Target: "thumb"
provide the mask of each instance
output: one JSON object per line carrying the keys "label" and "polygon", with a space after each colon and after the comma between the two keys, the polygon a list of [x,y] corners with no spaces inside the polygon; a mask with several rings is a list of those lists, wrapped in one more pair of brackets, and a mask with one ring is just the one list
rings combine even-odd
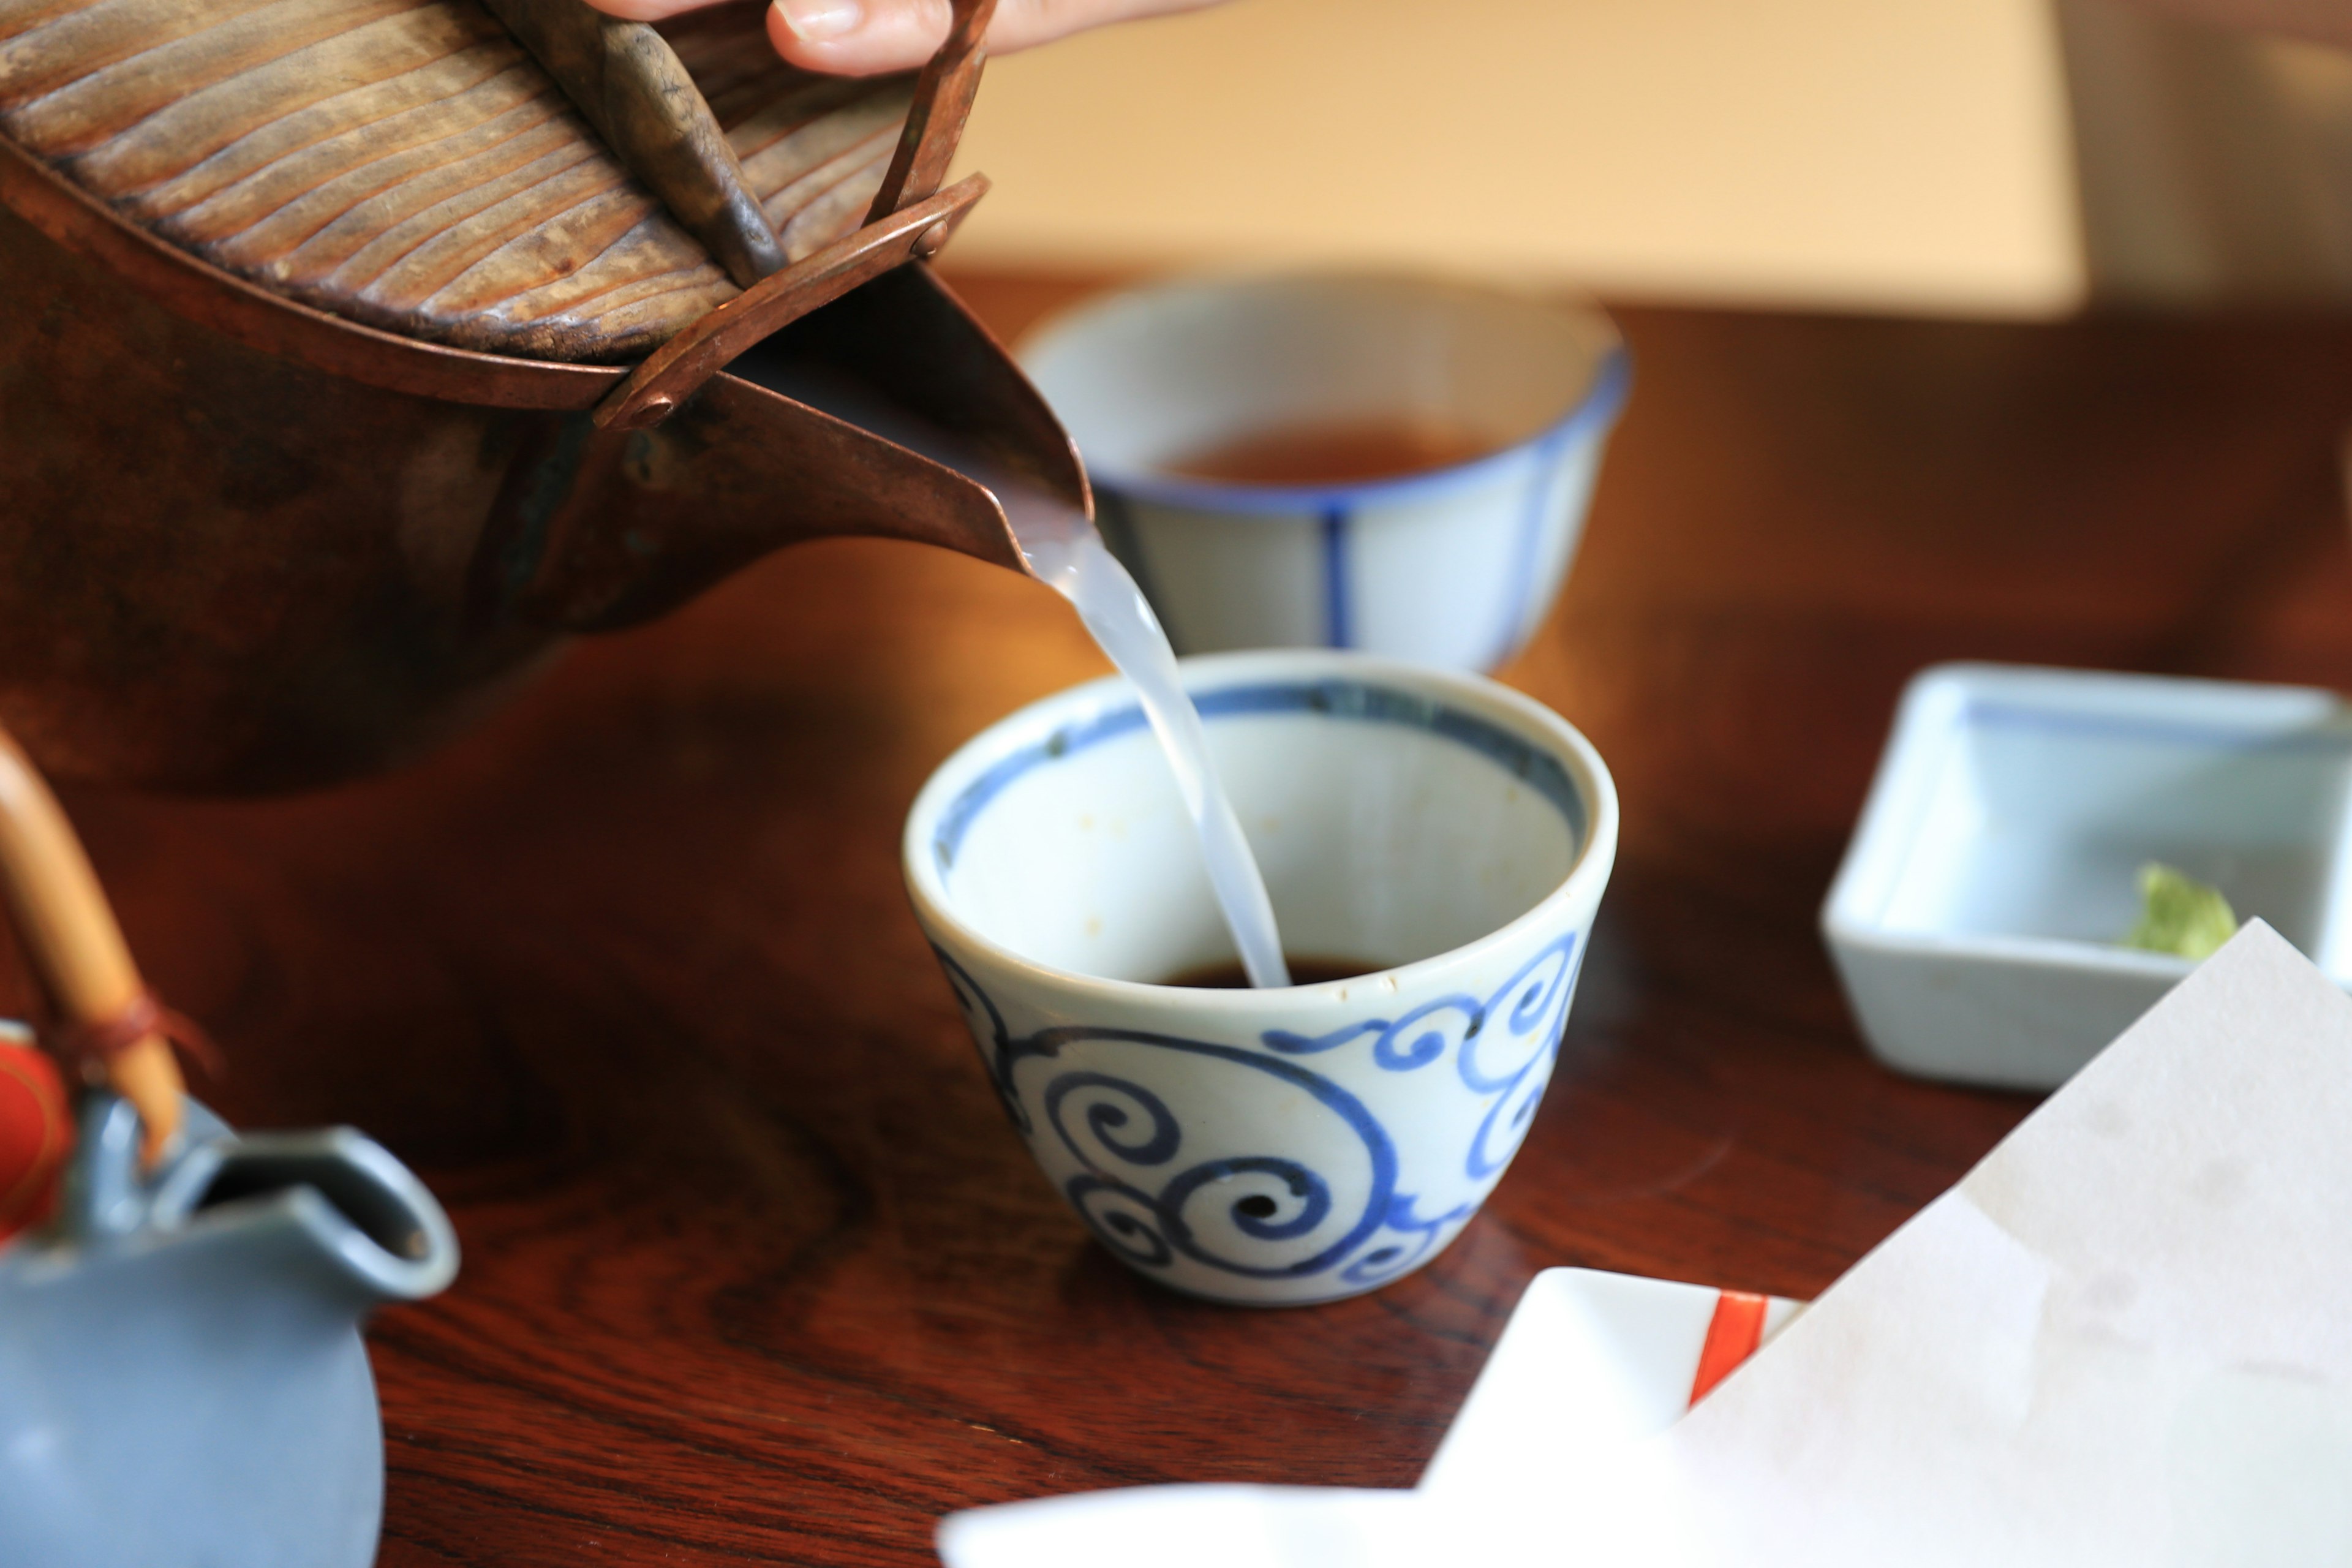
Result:
{"label": "thumb", "polygon": [[[768,15],[768,32],[779,53],[788,61],[810,69],[839,74],[860,75],[912,68],[922,64],[946,38],[952,16],[949,0],[772,0]],[[1214,0],[1000,0],[986,37],[991,53],[1008,53],[1105,24],[1198,8]]]}

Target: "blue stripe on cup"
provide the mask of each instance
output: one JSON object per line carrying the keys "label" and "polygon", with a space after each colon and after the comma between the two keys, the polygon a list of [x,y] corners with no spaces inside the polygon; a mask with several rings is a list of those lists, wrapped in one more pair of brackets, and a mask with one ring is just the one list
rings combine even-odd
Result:
{"label": "blue stripe on cup", "polygon": [[1349,592],[1349,542],[1350,509],[1343,504],[1327,507],[1321,514],[1321,544],[1326,607],[1326,646],[1337,648],[1353,647],[1351,607]]}
{"label": "blue stripe on cup", "polygon": [[[1581,853],[1590,823],[1583,799],[1558,758],[1510,730],[1474,713],[1402,689],[1337,679],[1236,686],[1192,694],[1202,721],[1310,711],[1336,720],[1391,724],[1418,729],[1478,752],[1527,784],[1559,811]],[[1037,767],[1146,727],[1140,706],[1130,702],[1089,715],[1002,758],[963,787],[942,813],[933,837],[933,856],[943,877],[950,870],[962,840],[982,812],[1013,783]]]}
{"label": "blue stripe on cup", "polygon": [[1525,633],[1541,551],[1553,514],[1564,462],[1580,428],[1570,424],[1549,431],[1531,452],[1532,460],[1517,521],[1502,620],[1484,667],[1490,669],[1507,659]]}

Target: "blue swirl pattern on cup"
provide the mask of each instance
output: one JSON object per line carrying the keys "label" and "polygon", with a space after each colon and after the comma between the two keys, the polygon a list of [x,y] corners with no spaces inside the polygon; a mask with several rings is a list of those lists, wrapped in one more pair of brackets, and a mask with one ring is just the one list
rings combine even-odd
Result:
{"label": "blue swirl pattern on cup", "polygon": [[[1517,1150],[1549,1079],[1580,960],[1580,932],[1557,937],[1488,996],[1445,995],[1394,1018],[1370,1016],[1311,1037],[1272,1029],[1244,1046],[1129,1028],[1066,1024],[1016,1037],[995,1002],[959,963],[935,946],[1009,1116],[1049,1170],[1076,1163],[1062,1193],[1094,1234],[1115,1253],[1147,1274],[1172,1270],[1180,1260],[1235,1278],[1329,1282],[1328,1298],[1349,1295],[1413,1268],[1469,1218]],[[1417,1170],[1365,1099],[1307,1062],[1360,1058],[1385,1074],[1425,1075],[1428,1090],[1464,1096],[1476,1121],[1467,1142],[1445,1155],[1456,1168]],[[1350,1169],[1316,1169],[1284,1152],[1219,1150],[1192,1158],[1187,1117],[1214,1118],[1213,1097],[1238,1092],[1260,1098],[1289,1096],[1345,1131]],[[1424,1215],[1423,1193],[1442,1184],[1454,1200]],[[1363,1194],[1339,1215],[1334,1194]],[[1213,1062],[1243,1081],[1202,1073]],[[1107,1050],[1118,1059],[1118,1071],[1099,1064]]]}

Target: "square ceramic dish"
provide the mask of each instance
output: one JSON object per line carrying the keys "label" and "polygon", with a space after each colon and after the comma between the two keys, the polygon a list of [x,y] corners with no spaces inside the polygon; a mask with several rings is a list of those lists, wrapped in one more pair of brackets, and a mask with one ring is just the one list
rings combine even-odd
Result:
{"label": "square ceramic dish", "polygon": [[2347,922],[2347,789],[2352,789],[2352,715],[2333,693],[2311,689],[1989,665],[1950,665],[1925,669],[1908,686],[1860,823],[1822,912],[1823,932],[1853,1009],[1874,1052],[1901,1071],[1996,1086],[2046,1089],[2063,1081],[2189,972],[2190,961],[2116,946],[2138,913],[2137,868],[2158,860],[2221,889],[2241,919],[2263,919],[2342,984],[2352,972],[2352,922]]}
{"label": "square ceramic dish", "polygon": [[[1507,1494],[1524,1497],[1554,1489],[1580,1458],[1664,1431],[1691,1408],[1704,1362],[1717,1375],[1727,1373],[1794,1318],[1802,1304],[1784,1299],[1745,1296],[1704,1286],[1579,1268],[1545,1269],[1532,1280],[1419,1484],[1422,1489],[1465,1500]],[[1746,1325],[1746,1338],[1722,1354],[1724,1333],[1744,1305],[1759,1310]]]}

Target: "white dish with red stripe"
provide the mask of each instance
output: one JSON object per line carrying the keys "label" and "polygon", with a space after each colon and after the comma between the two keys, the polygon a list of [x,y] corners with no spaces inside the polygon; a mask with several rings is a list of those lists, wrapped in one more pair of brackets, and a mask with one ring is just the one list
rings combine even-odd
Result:
{"label": "white dish with red stripe", "polygon": [[1687,1411],[1695,1400],[1801,1310],[1801,1302],[1584,1268],[1544,1270],[1532,1280],[1419,1485],[1423,1491],[1466,1497],[1550,1488],[1581,1458],[1664,1430]]}
{"label": "white dish with red stripe", "polygon": [[938,1543],[947,1568],[1096,1568],[1111,1562],[1135,1568],[1258,1568],[1365,1561],[1366,1542],[1381,1542],[1377,1561],[1430,1565],[1479,1559],[1459,1549],[1459,1521],[1488,1508],[1556,1494],[1583,1463],[1667,1428],[1706,1390],[1802,1310],[1795,1301],[1580,1268],[1550,1268],[1534,1278],[1416,1491],[1296,1486],[1164,1485],[1068,1495],[966,1510],[942,1521]]}

